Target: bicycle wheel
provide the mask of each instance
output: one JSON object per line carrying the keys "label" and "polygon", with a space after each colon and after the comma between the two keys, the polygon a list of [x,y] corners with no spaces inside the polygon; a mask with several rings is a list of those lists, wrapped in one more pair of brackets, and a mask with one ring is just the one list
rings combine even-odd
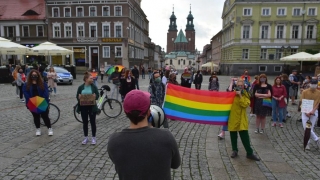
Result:
{"label": "bicycle wheel", "polygon": [[[51,125],[55,124],[59,119],[60,117],[60,109],[55,105],[51,103],[49,103],[49,108],[48,106],[49,112],[49,114],[48,114]],[[41,116],[39,117],[41,117],[40,122],[41,125],[45,125],[45,124]]]}
{"label": "bicycle wheel", "polygon": [[122,110],[122,105],[118,100],[114,99],[107,99],[104,103],[103,102],[102,109],[105,115],[111,118],[115,118],[119,116],[121,114]]}
{"label": "bicycle wheel", "polygon": [[78,122],[83,123],[81,115],[80,111],[78,114],[77,109],[77,105],[78,107],[77,103],[74,107],[74,116]]}

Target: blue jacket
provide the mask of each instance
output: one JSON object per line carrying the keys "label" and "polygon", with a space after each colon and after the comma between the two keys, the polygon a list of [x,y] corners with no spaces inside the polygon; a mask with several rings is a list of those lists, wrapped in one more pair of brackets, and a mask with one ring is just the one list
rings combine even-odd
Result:
{"label": "blue jacket", "polygon": [[[38,93],[40,97],[45,98],[45,99],[49,105],[49,94],[48,87],[47,83],[44,83],[44,89],[43,91],[40,87],[36,88],[38,89]],[[27,86],[26,82],[23,87],[23,93],[26,101],[26,105],[27,104],[30,98],[34,97],[33,92],[33,88],[31,85],[28,91],[26,88],[26,84]]]}

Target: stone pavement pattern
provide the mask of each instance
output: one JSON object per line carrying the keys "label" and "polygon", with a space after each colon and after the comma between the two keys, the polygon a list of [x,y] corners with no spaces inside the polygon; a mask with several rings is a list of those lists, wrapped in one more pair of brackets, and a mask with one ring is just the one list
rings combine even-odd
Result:
{"label": "stone pavement pattern", "polygon": [[[110,134],[128,127],[129,121],[124,114],[115,119],[107,118],[102,114],[97,117],[97,145],[80,145],[83,137],[82,125],[73,118],[73,106],[76,102],[75,96],[77,88],[81,83],[81,76],[78,78],[72,86],[58,85],[58,95],[52,98],[52,102],[60,108],[61,114],[59,121],[53,126],[54,136],[48,138],[46,128],[42,127],[43,136],[35,137],[35,129],[31,114],[15,95],[15,88],[10,85],[0,85],[0,127],[2,143],[0,145],[0,179],[118,179],[113,165],[107,154],[107,142]],[[314,142],[311,146],[311,150],[304,152],[302,146],[303,129],[300,123],[296,121],[299,117],[299,113],[295,112],[297,108],[290,105],[289,109],[293,117],[287,120],[284,128],[271,127],[270,116],[267,121],[267,127],[263,135],[254,133],[255,125],[255,118],[250,116],[250,139],[256,154],[262,159],[259,163],[245,159],[246,152],[239,140],[239,158],[231,159],[231,144],[229,135],[227,132],[225,140],[218,140],[217,136],[221,127],[172,121],[169,122],[170,130],[177,140],[182,159],[182,165],[177,169],[172,171],[172,179],[184,179],[188,180],[211,179],[320,179],[320,173],[319,169],[320,161],[319,150]],[[219,76],[222,91],[226,89],[229,82],[230,77]],[[148,79],[140,80],[140,88],[146,91],[148,84]],[[204,79],[203,89],[207,89],[208,75]]]}

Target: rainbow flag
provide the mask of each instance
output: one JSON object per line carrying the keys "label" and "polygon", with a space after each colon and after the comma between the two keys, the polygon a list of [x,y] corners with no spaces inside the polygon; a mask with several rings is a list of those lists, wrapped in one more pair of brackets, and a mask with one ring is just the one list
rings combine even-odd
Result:
{"label": "rainbow flag", "polygon": [[175,120],[190,122],[205,124],[220,125],[227,125],[229,115],[235,95],[235,92],[218,92],[202,90],[198,90],[179,86],[171,84],[168,84],[164,103],[163,108],[166,114],[167,118]]}

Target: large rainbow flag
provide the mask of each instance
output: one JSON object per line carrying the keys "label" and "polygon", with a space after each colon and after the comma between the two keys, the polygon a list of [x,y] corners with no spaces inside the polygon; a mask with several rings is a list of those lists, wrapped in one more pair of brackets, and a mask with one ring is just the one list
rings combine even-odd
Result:
{"label": "large rainbow flag", "polygon": [[199,90],[188,88],[183,87],[171,84],[168,84],[164,103],[163,108],[166,114],[167,118],[175,120],[205,124],[220,125],[227,125],[229,115],[235,95],[235,92],[215,92],[211,91]]}

